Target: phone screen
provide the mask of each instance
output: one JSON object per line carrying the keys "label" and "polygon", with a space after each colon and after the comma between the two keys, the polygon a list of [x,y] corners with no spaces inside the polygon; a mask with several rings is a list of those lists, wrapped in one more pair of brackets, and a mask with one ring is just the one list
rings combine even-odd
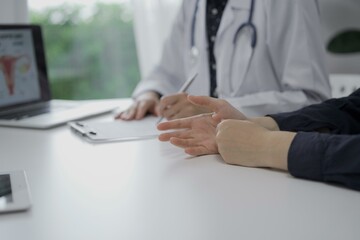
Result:
{"label": "phone screen", "polygon": [[10,175],[8,174],[2,174],[4,175],[0,175],[0,209],[2,205],[3,206],[4,206],[9,203],[13,202],[13,197],[11,185]]}

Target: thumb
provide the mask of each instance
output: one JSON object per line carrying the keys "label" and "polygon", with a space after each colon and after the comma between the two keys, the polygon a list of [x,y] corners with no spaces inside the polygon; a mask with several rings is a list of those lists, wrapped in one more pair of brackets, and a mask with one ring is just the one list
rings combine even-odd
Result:
{"label": "thumb", "polygon": [[160,105],[158,104],[156,104],[153,109],[153,114],[156,116],[160,116],[161,115],[160,110]]}

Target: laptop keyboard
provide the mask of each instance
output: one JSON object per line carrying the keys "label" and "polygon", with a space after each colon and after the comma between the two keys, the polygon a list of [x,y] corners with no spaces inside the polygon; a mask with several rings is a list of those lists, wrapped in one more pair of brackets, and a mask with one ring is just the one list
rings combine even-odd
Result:
{"label": "laptop keyboard", "polygon": [[13,120],[19,120],[30,117],[39,115],[50,112],[50,109],[48,108],[44,108],[46,109],[40,109],[29,111],[18,113],[7,115],[5,116],[1,116],[0,119]]}
{"label": "laptop keyboard", "polygon": [[13,191],[11,191],[11,187],[10,176],[8,175],[0,175],[0,198],[9,194]]}
{"label": "laptop keyboard", "polygon": [[19,120],[31,117],[36,116],[47,113],[52,112],[58,112],[62,111],[67,110],[73,107],[74,106],[56,106],[52,105],[51,107],[49,106],[39,108],[26,111],[23,111],[11,114],[7,114],[2,116],[0,116],[0,119],[7,120]]}

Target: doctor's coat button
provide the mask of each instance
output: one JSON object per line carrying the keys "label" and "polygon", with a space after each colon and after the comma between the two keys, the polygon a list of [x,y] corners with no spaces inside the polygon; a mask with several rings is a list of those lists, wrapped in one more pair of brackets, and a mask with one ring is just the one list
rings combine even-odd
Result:
{"label": "doctor's coat button", "polygon": [[217,15],[218,13],[218,9],[215,8],[214,7],[211,11],[213,15]]}
{"label": "doctor's coat button", "polygon": [[216,37],[217,36],[211,36],[210,40],[213,42],[215,41]]}
{"label": "doctor's coat button", "polygon": [[216,64],[212,64],[211,66],[213,70],[214,69],[215,71],[216,67]]}

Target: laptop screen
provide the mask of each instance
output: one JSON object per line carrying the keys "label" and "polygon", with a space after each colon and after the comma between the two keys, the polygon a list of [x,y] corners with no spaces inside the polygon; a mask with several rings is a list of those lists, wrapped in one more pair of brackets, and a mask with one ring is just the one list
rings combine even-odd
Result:
{"label": "laptop screen", "polygon": [[0,25],[0,110],[34,103],[50,99],[50,94],[47,77],[45,61],[43,44],[40,27],[33,25]]}

